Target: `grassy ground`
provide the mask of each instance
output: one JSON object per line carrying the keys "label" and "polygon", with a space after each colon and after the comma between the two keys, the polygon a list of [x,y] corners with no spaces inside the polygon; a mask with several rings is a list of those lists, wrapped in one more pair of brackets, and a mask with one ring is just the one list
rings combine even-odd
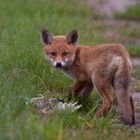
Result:
{"label": "grassy ground", "polygon": [[104,28],[103,26],[92,25],[91,19],[94,15],[87,7],[85,1],[67,0],[61,0],[61,2],[57,0],[16,0],[12,1],[10,0],[0,1],[0,71],[1,75],[0,76],[0,139],[3,140],[43,140],[60,140],[64,139],[68,140],[101,139],[122,139],[126,138],[133,139],[139,139],[139,130],[125,126],[115,126],[111,125],[111,120],[114,115],[114,109],[113,107],[107,117],[99,120],[94,119],[94,114],[96,110],[100,105],[101,101],[99,97],[94,93],[91,98],[87,103],[83,103],[83,108],[76,113],[64,112],[54,112],[54,114],[46,116],[39,116],[33,112],[31,108],[25,104],[25,98],[28,97],[30,98],[35,96],[40,93],[50,97],[63,97],[66,93],[67,88],[71,85],[71,81],[58,72],[54,71],[50,65],[45,61],[42,50],[40,40],[40,31],[42,28],[47,26],[54,34],[66,34],[71,29],[75,28],[79,30],[80,36],[80,42],[86,44],[92,44],[104,42],[104,38],[100,35]]}

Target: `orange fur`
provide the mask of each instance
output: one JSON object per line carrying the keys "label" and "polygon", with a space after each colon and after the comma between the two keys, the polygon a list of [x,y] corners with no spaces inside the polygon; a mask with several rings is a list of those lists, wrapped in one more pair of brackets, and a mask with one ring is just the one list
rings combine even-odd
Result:
{"label": "orange fur", "polygon": [[[126,49],[120,44],[104,44],[92,46],[84,46],[76,44],[78,36],[77,32],[75,30],[71,32],[66,36],[53,36],[47,31],[42,34],[44,50],[46,57],[50,59],[54,66],[57,66],[57,63],[61,63],[59,69],[63,72],[71,77],[75,82],[68,95],[70,99],[73,96],[78,96],[84,98],[89,96],[93,88],[97,90],[101,97],[103,102],[102,107],[96,113],[96,117],[102,117],[108,112],[111,107],[113,99],[111,89],[113,86],[117,99],[118,105],[120,108],[124,119],[126,124],[134,124],[134,113],[133,108],[131,104],[129,86],[131,75],[131,71],[132,67],[130,61],[129,55]],[[52,54],[53,51],[53,56]]]}

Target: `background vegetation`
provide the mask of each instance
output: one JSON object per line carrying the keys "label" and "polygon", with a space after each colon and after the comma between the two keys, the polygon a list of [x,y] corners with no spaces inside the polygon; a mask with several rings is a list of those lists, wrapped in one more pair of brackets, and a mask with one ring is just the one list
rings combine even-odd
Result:
{"label": "background vegetation", "polygon": [[131,20],[129,19],[134,20],[140,20],[140,10],[139,6],[140,8],[140,3],[136,4],[138,5],[135,5],[128,7],[128,9],[124,12],[116,14],[117,17],[119,18],[126,19]]}
{"label": "background vegetation", "polygon": [[[139,139],[139,130],[125,126],[116,125],[116,126],[112,125],[111,120],[114,116],[115,112],[113,106],[107,117],[97,120],[93,117],[96,110],[100,105],[101,101],[97,94],[92,94],[91,98],[85,103],[83,103],[83,108],[75,113],[65,112],[54,112],[53,114],[45,116],[40,116],[33,112],[32,108],[26,105],[25,102],[26,97],[33,97],[40,93],[48,97],[62,97],[66,95],[67,88],[71,85],[71,81],[61,74],[53,69],[45,60],[41,46],[40,39],[40,30],[46,27],[54,34],[67,34],[72,29],[79,29],[80,41],[83,44],[88,44],[93,45],[98,43],[109,42],[102,36],[107,27],[102,24],[96,24],[93,18],[98,16],[98,14],[92,11],[84,0],[79,1],[75,0],[60,0],[62,1],[54,0],[0,0],[0,140],[7,140],[58,140],[67,139],[65,140],[104,139],[118,139],[120,140],[125,138],[134,139]],[[130,53],[140,55],[137,51],[129,49]]]}

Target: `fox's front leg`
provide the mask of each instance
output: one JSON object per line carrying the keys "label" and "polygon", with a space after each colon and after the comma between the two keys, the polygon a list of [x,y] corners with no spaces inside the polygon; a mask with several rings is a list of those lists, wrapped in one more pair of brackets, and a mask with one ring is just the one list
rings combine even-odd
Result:
{"label": "fox's front leg", "polygon": [[92,83],[90,82],[88,82],[80,92],[79,95],[80,98],[85,99],[88,97],[93,89],[94,88]]}
{"label": "fox's front leg", "polygon": [[83,81],[76,80],[71,88],[69,89],[68,94],[68,99],[72,99],[70,98],[75,97],[79,95],[79,94],[85,86],[87,84],[85,83],[87,82]]}

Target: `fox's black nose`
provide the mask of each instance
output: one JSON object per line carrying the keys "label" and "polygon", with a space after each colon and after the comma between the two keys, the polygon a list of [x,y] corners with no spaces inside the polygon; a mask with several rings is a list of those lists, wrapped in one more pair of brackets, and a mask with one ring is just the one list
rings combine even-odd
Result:
{"label": "fox's black nose", "polygon": [[61,62],[57,62],[56,64],[56,68],[61,68],[62,67]]}

